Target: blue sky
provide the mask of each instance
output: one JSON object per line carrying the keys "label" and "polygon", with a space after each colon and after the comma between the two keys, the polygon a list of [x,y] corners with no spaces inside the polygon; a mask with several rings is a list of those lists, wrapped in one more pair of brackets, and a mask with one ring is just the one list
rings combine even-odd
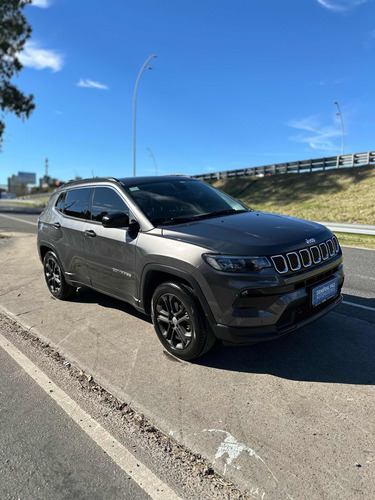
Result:
{"label": "blue sky", "polygon": [[155,0],[34,0],[34,5],[25,7],[25,13],[33,29],[32,38],[22,56],[24,67],[15,81],[22,90],[35,95],[36,109],[30,119],[25,122],[6,114],[5,142],[0,157],[0,184],[5,184],[8,176],[20,170],[44,175],[44,158],[49,157],[50,175],[64,180],[79,176],[132,176],[132,130],[133,94],[136,77],[145,60],[153,53],[159,56],[152,61],[153,70],[144,72],[139,85],[137,115],[137,175],[155,174],[154,156],[159,174],[168,173],[196,174],[340,154],[341,148],[341,127],[334,101],[339,101],[344,119],[346,153],[374,150],[375,140],[374,60],[375,52],[375,0]]}

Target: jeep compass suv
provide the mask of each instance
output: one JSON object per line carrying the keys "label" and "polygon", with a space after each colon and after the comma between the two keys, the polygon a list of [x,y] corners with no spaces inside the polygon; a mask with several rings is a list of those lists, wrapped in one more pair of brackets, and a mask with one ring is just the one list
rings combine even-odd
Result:
{"label": "jeep compass suv", "polygon": [[207,352],[218,338],[227,343],[244,344],[273,339],[304,326],[326,314],[342,301],[341,290],[344,279],[341,250],[337,238],[325,227],[316,223],[285,216],[253,210],[204,182],[184,176],[117,178],[96,178],[67,183],[54,192],[39,219],[38,248],[48,288],[54,297],[64,300],[70,298],[79,286],[86,286],[130,303],[138,310],[151,316],[157,334],[165,349],[181,359],[190,360]]}

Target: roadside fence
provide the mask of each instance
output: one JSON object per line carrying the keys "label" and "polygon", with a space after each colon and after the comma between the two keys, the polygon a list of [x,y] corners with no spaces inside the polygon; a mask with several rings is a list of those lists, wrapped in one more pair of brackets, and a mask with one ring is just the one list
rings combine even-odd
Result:
{"label": "roadside fence", "polygon": [[263,177],[269,175],[308,172],[307,171],[311,172],[317,170],[325,170],[338,168],[371,165],[375,165],[375,151],[369,152],[343,155],[298,161],[275,164],[264,166],[253,167],[196,175],[192,177],[202,180],[215,180],[240,177],[251,176]]}

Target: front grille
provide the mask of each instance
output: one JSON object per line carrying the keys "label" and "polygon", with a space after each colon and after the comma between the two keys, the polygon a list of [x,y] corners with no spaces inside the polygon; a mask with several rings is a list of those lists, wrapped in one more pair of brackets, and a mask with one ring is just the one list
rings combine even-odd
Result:
{"label": "front grille", "polygon": [[272,256],[271,259],[273,263],[276,270],[281,274],[283,274],[287,272],[288,271],[288,267],[285,259],[284,256],[280,255],[275,255],[277,256]]}
{"label": "front grille", "polygon": [[319,248],[316,246],[314,246],[310,248],[310,251],[312,255],[314,264],[317,264],[321,262],[321,258]]}
{"label": "front grille", "polygon": [[292,253],[287,253],[287,256],[289,264],[290,269],[293,271],[299,270],[301,267],[300,261],[297,253],[295,252],[290,252]]}
{"label": "front grille", "polygon": [[282,254],[271,256],[272,263],[279,274],[284,274],[289,271],[294,272],[300,270],[302,267],[307,268],[313,265],[316,265],[333,257],[339,252],[340,248],[337,238],[335,236],[317,245],[302,249],[298,251],[289,252],[284,255]]}
{"label": "front grille", "polygon": [[310,267],[312,263],[309,250],[308,249],[304,249],[299,252],[299,253],[301,257],[302,263],[304,267]]}
{"label": "front grille", "polygon": [[337,238],[335,237],[337,236],[333,236],[332,240],[334,244],[336,254],[339,250],[339,243]]}
{"label": "front grille", "polygon": [[329,255],[328,256],[328,251],[326,243],[321,243],[319,246],[323,260],[327,260]]}
{"label": "front grille", "polygon": [[330,256],[333,256],[335,252],[335,249],[332,241],[330,240],[327,241],[327,246],[329,253]]}

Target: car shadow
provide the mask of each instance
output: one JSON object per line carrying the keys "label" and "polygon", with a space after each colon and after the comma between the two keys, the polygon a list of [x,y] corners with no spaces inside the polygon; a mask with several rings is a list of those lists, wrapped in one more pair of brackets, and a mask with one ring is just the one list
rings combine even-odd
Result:
{"label": "car shadow", "polygon": [[115,298],[111,297],[87,287],[80,287],[70,300],[72,302],[85,303],[89,304],[90,303],[97,304],[102,307],[110,309],[115,309],[140,319],[148,323],[152,323],[150,317],[138,311],[131,305],[125,302]]}
{"label": "car shadow", "polygon": [[[344,307],[346,302],[360,306],[368,307],[371,308],[375,309],[375,296],[371,298],[361,297],[345,293],[343,293],[344,301],[343,307]],[[371,312],[373,318],[375,319],[375,313]]]}
{"label": "car shadow", "polygon": [[[260,343],[248,346],[224,346],[219,342],[205,355],[193,361],[193,364],[221,370],[259,374],[269,374],[282,378],[299,381],[369,385],[375,385],[375,325],[367,322],[358,322],[356,318],[332,312],[326,316],[309,326],[273,341]],[[70,301],[81,303],[93,303],[109,309],[116,309],[151,324],[151,318],[139,312],[131,305],[85,287],[80,287]],[[359,303],[360,297],[346,295],[344,299]],[[370,307],[373,303],[373,299],[367,299]]]}
{"label": "car shadow", "polygon": [[[375,385],[375,324],[365,321],[359,321],[355,318],[339,313],[332,312],[311,325],[279,339],[274,341],[260,343],[248,346],[240,346],[226,347],[219,343],[203,357],[195,360],[196,364],[222,370],[263,374],[269,374],[290,380],[344,384]],[[355,297],[357,303],[359,298]]]}

